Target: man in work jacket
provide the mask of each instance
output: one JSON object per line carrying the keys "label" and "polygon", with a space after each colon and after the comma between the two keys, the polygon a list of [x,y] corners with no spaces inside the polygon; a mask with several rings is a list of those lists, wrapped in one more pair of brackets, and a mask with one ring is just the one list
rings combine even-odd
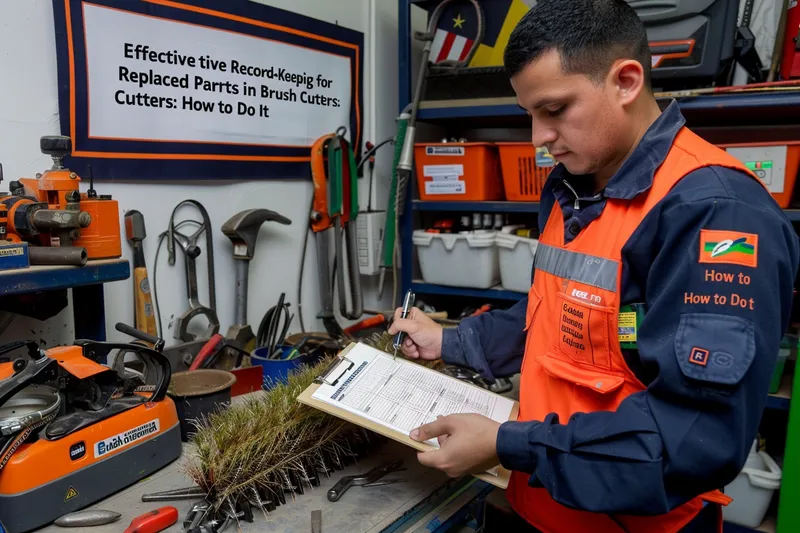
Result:
{"label": "man in work jacket", "polygon": [[543,188],[532,288],[527,297],[511,308],[464,319],[457,328],[444,330],[416,309],[405,321],[397,316],[389,332],[408,332],[402,351],[409,358],[434,359],[471,367],[489,379],[521,372],[519,420],[500,424],[476,414],[446,416],[410,432],[417,441],[439,437],[440,449],[419,454],[419,461],[454,476],[483,471],[499,463],[513,473],[506,495],[522,525],[517,529],[553,533],[665,533],[721,530],[720,507],[727,500],[719,491],[740,472],[756,435],[782,337],[788,325],[800,252],[794,228],[760,181],[737,160],[689,131],[675,101],[661,111],[650,88],[651,59],[645,30],[635,12],[622,0],[541,0],[522,19],[510,37],[504,59],[519,105],[532,116],[532,144],[546,147],[558,162]]}

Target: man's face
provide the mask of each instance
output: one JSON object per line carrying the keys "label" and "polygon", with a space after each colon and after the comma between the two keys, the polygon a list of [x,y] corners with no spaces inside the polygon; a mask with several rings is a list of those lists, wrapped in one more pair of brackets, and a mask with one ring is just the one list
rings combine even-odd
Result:
{"label": "man's face", "polygon": [[516,93],[519,105],[527,111],[532,118],[532,144],[537,147],[546,147],[558,162],[563,163],[569,172],[575,175],[593,174],[607,167],[617,157],[625,127],[625,117],[621,108],[611,95],[612,89],[606,81],[599,84],[580,74],[565,74],[562,69],[560,57],[557,51],[549,51],[511,79],[511,84]]}

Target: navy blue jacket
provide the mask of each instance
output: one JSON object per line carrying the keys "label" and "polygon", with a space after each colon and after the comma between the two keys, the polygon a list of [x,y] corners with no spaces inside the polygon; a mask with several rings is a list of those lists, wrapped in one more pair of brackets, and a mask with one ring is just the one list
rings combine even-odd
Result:
{"label": "navy blue jacket", "polygon": [[[693,172],[680,181],[644,219],[622,249],[621,304],[644,303],[648,311],[638,333],[638,350],[625,350],[626,363],[648,389],[625,398],[616,412],[578,413],[565,421],[552,414],[540,421],[503,423],[496,445],[502,466],[530,474],[530,486],[545,487],[554,499],[565,506],[602,513],[662,514],[705,492],[723,487],[740,471],[755,437],[782,338],[788,325],[800,252],[797,234],[782,210],[758,182],[738,170],[711,166]],[[538,225],[542,229],[556,201],[562,206],[566,243],[602,213],[607,198],[630,200],[647,191],[685,120],[674,101],[650,128],[636,149],[599,195],[586,194],[581,186],[591,180],[570,175],[562,165],[554,168],[543,189]],[[444,330],[442,354],[444,361],[473,368],[489,379],[519,373],[525,344],[526,298],[508,309],[464,319],[457,328]],[[758,234],[758,267],[698,263],[699,235],[702,228],[745,232]],[[696,345],[733,354],[733,361],[700,375],[684,355]],[[737,293],[746,307],[686,301],[689,294],[704,295]],[[708,269],[734,275],[734,283],[716,282],[706,279]]]}

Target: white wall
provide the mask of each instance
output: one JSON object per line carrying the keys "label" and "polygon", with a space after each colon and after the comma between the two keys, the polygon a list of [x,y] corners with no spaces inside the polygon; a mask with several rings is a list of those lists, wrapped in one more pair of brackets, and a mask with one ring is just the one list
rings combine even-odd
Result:
{"label": "white wall", "polygon": [[[251,267],[248,318],[255,331],[264,312],[275,303],[283,291],[296,315],[300,260],[312,190],[311,182],[268,179],[211,184],[206,182],[152,183],[140,181],[106,183],[95,175],[98,194],[110,194],[119,201],[121,221],[126,210],[137,209],[144,214],[148,234],[144,247],[152,284],[154,259],[159,234],[165,230],[173,207],[188,197],[199,201],[209,210],[213,228],[218,313],[223,334],[234,319],[233,284],[234,280],[230,241],[219,230],[224,221],[239,210],[260,207],[274,210],[293,220],[290,227],[268,222],[262,230]],[[0,161],[4,167],[5,183],[23,176],[30,176],[49,167],[49,159],[39,152],[39,136],[59,133],[56,64],[52,0],[7,0],[0,2]],[[364,105],[365,139],[376,143],[393,135],[397,110],[397,4],[384,0],[258,0],[263,3],[361,31],[365,33]],[[159,258],[157,283],[160,309],[167,344],[172,344],[172,319],[187,309],[182,252],[175,266],[168,266],[165,244]],[[44,340],[48,345],[70,343],[74,338],[70,308],[45,323],[17,316],[0,341],[33,338]],[[106,326],[109,339],[127,340],[113,329],[117,321],[133,324],[133,301],[132,280],[105,284]],[[320,307],[314,237],[309,237],[303,284],[303,313],[306,329],[322,330],[315,316]],[[385,206],[391,171],[392,148],[389,144],[378,153],[372,206]],[[366,309],[387,309],[391,302],[392,274],[387,276],[383,301],[376,301],[377,278],[362,277]],[[205,255],[200,255],[198,269],[201,301],[208,304]],[[360,181],[361,206],[367,205],[368,182]],[[131,260],[131,247],[123,241],[123,256]],[[179,220],[195,212],[187,207]],[[300,331],[296,317],[290,331]]]}

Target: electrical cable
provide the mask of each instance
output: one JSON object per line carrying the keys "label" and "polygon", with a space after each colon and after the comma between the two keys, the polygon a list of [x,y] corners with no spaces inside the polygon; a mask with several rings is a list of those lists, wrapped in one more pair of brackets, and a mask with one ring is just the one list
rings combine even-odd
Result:
{"label": "electrical cable", "polygon": [[285,293],[281,293],[277,304],[267,310],[259,325],[256,337],[256,344],[257,348],[267,348],[267,358],[272,359],[279,358],[280,352],[280,347],[284,344],[293,316],[290,312],[290,304],[284,302],[285,298]]}
{"label": "electrical cable", "polygon": [[366,161],[376,153],[379,148],[389,143],[394,143],[395,139],[394,136],[389,138],[374,146],[363,155],[361,160],[357,166],[357,171],[360,171]]}
{"label": "electrical cable", "polygon": [[314,200],[314,192],[312,189],[309,211],[306,220],[307,221],[302,250],[301,257],[299,277],[298,288],[298,298],[297,302],[298,312],[298,316],[302,333],[306,333],[303,320],[302,301],[302,289],[304,273],[304,267],[307,249],[309,234],[311,231],[311,217],[313,212]]}

